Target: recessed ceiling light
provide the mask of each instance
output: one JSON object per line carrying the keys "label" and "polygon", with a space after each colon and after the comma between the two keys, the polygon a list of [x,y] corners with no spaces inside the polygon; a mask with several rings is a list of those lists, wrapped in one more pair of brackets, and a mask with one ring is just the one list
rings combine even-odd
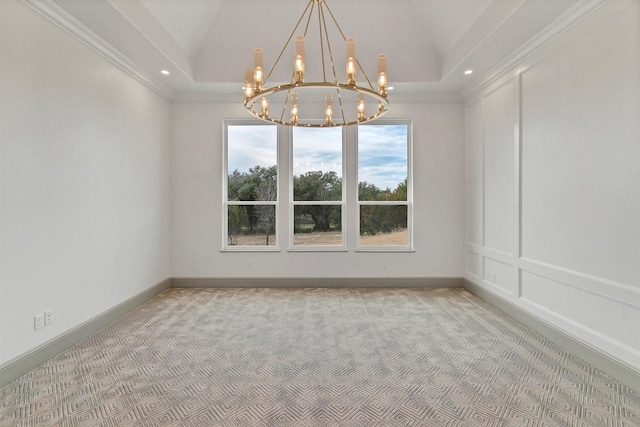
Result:
{"label": "recessed ceiling light", "polygon": [[464,72],[465,75],[469,75],[473,73],[473,70],[469,69],[465,71]]}
{"label": "recessed ceiling light", "polygon": [[165,75],[169,75],[171,73],[167,70],[161,70],[161,74]]}
{"label": "recessed ceiling light", "polygon": [[386,89],[388,90],[392,90],[395,88],[392,86],[390,86]]}

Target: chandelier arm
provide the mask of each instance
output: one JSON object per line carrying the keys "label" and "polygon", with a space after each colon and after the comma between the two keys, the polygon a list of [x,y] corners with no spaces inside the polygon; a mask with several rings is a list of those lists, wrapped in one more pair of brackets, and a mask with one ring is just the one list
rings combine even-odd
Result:
{"label": "chandelier arm", "polygon": [[[337,74],[336,72],[334,59],[333,57],[331,45],[325,17],[324,12],[324,8],[321,8],[320,11],[322,14],[322,22],[324,26],[324,30],[330,59],[332,72],[333,72],[334,82],[338,84]],[[336,86],[336,90],[340,107],[341,114],[343,123],[346,123],[346,119],[345,117],[343,104],[340,90],[340,86]]]}
{"label": "chandelier arm", "polygon": [[338,30],[343,38],[344,42],[347,39],[341,28],[331,10],[326,1],[327,0],[323,0],[324,5],[331,17]]}
{"label": "chandelier arm", "polygon": [[[328,32],[324,15],[324,9],[319,9],[322,13],[322,22],[324,26],[324,32],[328,49],[331,66],[332,71],[334,79],[334,83],[338,84],[337,74],[335,69],[335,65],[333,57],[331,45]],[[325,76],[325,80],[326,82],[326,78]]]}
{"label": "chandelier arm", "polygon": [[321,3],[319,3],[318,8],[318,18],[319,30],[320,50],[322,62],[322,64],[323,82],[327,82],[326,76],[324,52],[324,47],[322,33],[323,8]]}
{"label": "chandelier arm", "polygon": [[358,59],[356,57],[356,62],[358,66],[365,78],[371,90],[375,90],[363,67],[361,65]]}
{"label": "chandelier arm", "polygon": [[266,85],[266,83],[277,66],[278,63],[286,49],[289,44],[302,20],[306,14],[308,9],[312,5],[314,0],[310,0],[295,26],[289,37],[283,47],[280,53],[266,78],[263,83]]}
{"label": "chandelier arm", "polygon": [[[344,42],[347,39],[335,17],[326,1],[327,0],[323,0],[324,5],[327,10],[329,13],[336,27],[343,38]],[[356,62],[359,68],[363,74],[368,83],[371,90],[375,90],[373,85],[367,75],[364,69],[361,65],[357,57],[356,58]]]}
{"label": "chandelier arm", "polygon": [[283,122],[284,120],[284,116],[290,95],[291,89],[289,89],[286,96],[285,101],[283,104],[283,106],[280,118],[280,122]]}
{"label": "chandelier arm", "polygon": [[[311,7],[311,12],[310,10],[309,14],[305,28],[305,30],[303,34],[305,38],[306,38],[310,24],[315,6],[315,2],[314,0],[310,0],[310,3],[313,3]],[[308,4],[307,8],[307,10],[309,6]],[[306,14],[306,10],[305,8],[305,12]]]}
{"label": "chandelier arm", "polygon": [[341,114],[343,122],[344,123],[348,122],[347,121],[345,117],[343,104],[342,99],[341,92],[339,87],[337,87],[336,90],[337,91],[338,99],[340,107]]}

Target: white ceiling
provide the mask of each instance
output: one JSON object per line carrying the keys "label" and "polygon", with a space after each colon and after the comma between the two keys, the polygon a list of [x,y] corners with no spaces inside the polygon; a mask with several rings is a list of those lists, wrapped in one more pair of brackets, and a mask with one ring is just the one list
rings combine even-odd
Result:
{"label": "white ceiling", "polygon": [[[265,54],[265,65],[267,70],[272,66],[306,6],[307,0],[50,0],[61,9],[130,60],[142,72],[169,88],[176,99],[227,97],[241,93],[243,67],[252,65],[252,48],[263,47]],[[423,96],[459,97],[460,92],[489,71],[515,50],[533,38],[562,15],[585,0],[325,0],[346,36],[356,38],[358,59],[366,72],[375,78],[377,53],[387,53],[389,60],[389,80],[394,89],[389,98],[411,98]],[[273,74],[272,82],[285,81],[292,71],[285,65],[293,55],[291,45]],[[341,37],[331,39],[338,73],[342,73],[344,49]],[[313,67],[312,36],[317,33],[317,26],[311,26],[307,46],[307,70]],[[169,76],[160,76],[162,68],[171,71]],[[468,68],[475,72],[468,76],[463,74]],[[333,28],[329,17],[326,25]]]}

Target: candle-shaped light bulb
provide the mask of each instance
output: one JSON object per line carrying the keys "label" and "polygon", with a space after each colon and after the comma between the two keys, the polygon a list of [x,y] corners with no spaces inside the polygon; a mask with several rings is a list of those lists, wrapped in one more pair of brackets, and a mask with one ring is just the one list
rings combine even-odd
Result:
{"label": "candle-shaped light bulb", "polygon": [[326,96],[326,102],[325,117],[326,121],[325,121],[327,125],[331,125],[332,123],[333,107],[333,95],[329,93]]}
{"label": "candle-shaped light bulb", "polygon": [[346,84],[351,85],[356,85],[356,68],[357,64],[356,55],[356,39],[352,38],[348,38],[346,41]]}
{"label": "candle-shaped light bulb", "polygon": [[291,122],[293,125],[297,125],[298,121],[298,94],[292,91],[291,96]]}
{"label": "candle-shaped light bulb", "polygon": [[305,58],[305,52],[304,45],[305,37],[300,35],[295,37],[295,53],[294,70],[294,74],[293,83],[302,83],[304,80]]}
{"label": "candle-shaped light bulb", "polygon": [[254,48],[254,83],[256,92],[260,92],[262,89],[264,81],[263,66],[263,49],[259,48]]}
{"label": "candle-shaped light bulb", "polygon": [[262,90],[263,86],[263,79],[264,79],[262,67],[259,66],[255,68],[254,75],[254,82],[255,90],[256,92],[260,92]]}
{"label": "candle-shaped light bulb", "polygon": [[364,96],[362,93],[358,93],[357,100],[357,113],[358,121],[364,120],[365,105],[364,100]]}
{"label": "candle-shaped light bulb", "polygon": [[253,96],[254,90],[254,79],[253,70],[249,67],[244,67],[244,84],[243,88],[244,90],[245,102],[251,97]]}
{"label": "candle-shaped light bulb", "polygon": [[260,116],[264,118],[268,117],[268,101],[266,97],[262,97],[261,100],[261,112]]}
{"label": "candle-shaped light bulb", "polygon": [[387,95],[388,80],[387,69],[387,54],[379,54],[377,58],[378,58],[378,91],[381,96],[386,97]]}

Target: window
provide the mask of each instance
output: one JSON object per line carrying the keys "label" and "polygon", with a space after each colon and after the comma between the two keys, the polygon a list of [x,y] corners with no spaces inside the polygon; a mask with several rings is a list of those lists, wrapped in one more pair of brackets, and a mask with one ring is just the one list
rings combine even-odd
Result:
{"label": "window", "polygon": [[224,191],[225,195],[224,228],[226,232],[225,250],[247,250],[249,246],[254,249],[277,249],[278,237],[276,228],[278,211],[277,202],[278,198],[277,125],[250,125],[227,122],[225,126],[226,158]]}
{"label": "window", "polygon": [[358,249],[365,250],[412,249],[411,216],[410,146],[410,127],[408,123],[401,123],[359,125],[358,130],[358,232]]}
{"label": "window", "polygon": [[311,128],[293,127],[292,132],[291,167],[291,198],[292,202],[291,221],[292,226],[290,248],[295,249],[325,249],[334,250],[338,247],[344,249],[343,221],[344,201],[342,180],[343,134],[341,128]]}
{"label": "window", "polygon": [[316,128],[280,126],[253,120],[228,120],[224,122],[223,164],[222,251],[279,251],[282,241],[287,242],[289,251],[411,251],[413,246],[412,227],[411,128],[409,120],[382,120],[349,128],[339,127]]}

